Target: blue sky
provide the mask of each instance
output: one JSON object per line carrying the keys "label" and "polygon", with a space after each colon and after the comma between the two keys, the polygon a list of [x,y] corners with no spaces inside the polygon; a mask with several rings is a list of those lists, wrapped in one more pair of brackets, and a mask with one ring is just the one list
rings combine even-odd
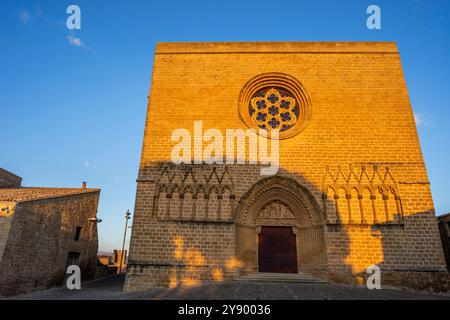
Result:
{"label": "blue sky", "polygon": [[[23,177],[25,186],[57,186],[78,187],[85,180],[89,186],[102,188],[99,213],[104,222],[100,224],[100,250],[120,248],[126,208],[133,210],[137,172],[141,148],[155,43],[159,41],[394,41],[398,42],[410,97],[417,120],[422,147],[427,166],[437,213],[450,212],[450,198],[447,194],[450,184],[449,158],[450,104],[450,0],[402,1],[300,1],[162,1],[61,1],[3,0],[0,5],[0,117],[2,124],[0,131],[0,166]],[[366,8],[371,4],[380,5],[382,12],[382,30],[366,29]],[[71,3],[80,6],[82,29],[75,32],[66,29],[66,9]]]}

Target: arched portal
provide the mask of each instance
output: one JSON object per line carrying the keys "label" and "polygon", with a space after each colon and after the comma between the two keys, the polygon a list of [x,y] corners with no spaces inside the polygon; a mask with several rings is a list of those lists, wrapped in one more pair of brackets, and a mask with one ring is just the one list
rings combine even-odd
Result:
{"label": "arched portal", "polygon": [[299,270],[306,270],[324,265],[325,261],[324,228],[324,218],[323,211],[310,191],[291,178],[277,176],[264,179],[258,182],[241,198],[235,215],[236,227],[236,256],[245,263],[245,272],[265,271],[276,272],[295,272]]}

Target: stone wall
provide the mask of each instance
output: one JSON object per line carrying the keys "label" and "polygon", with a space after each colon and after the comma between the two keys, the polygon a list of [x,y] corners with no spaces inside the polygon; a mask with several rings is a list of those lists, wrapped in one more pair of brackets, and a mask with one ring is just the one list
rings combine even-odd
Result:
{"label": "stone wall", "polygon": [[[176,144],[170,140],[173,130],[183,128],[194,133],[194,121],[201,119],[204,131],[210,128],[217,128],[225,135],[226,129],[248,129],[239,114],[239,96],[250,79],[265,73],[282,73],[299,80],[310,100],[311,116],[304,130],[299,134],[280,141],[280,169],[278,176],[291,179],[304,188],[313,202],[318,204],[317,215],[323,216],[322,228],[326,258],[319,263],[331,273],[354,278],[372,264],[380,265],[386,272],[431,272],[442,274],[445,266],[437,229],[429,184],[403,74],[399,53],[394,43],[198,43],[194,44],[159,44],[156,50],[145,132],[137,187],[135,213],[130,251],[130,265],[137,261],[142,265],[156,263],[167,274],[157,253],[163,248],[173,254],[174,248],[166,234],[175,235],[197,225],[190,220],[206,220],[202,212],[195,219],[191,217],[192,200],[173,186],[191,183],[170,181],[161,184],[158,176],[162,171],[161,166],[170,164],[172,148]],[[239,214],[239,204],[250,189],[263,178],[257,165],[231,165],[228,176],[233,180],[231,221]],[[155,283],[163,283],[153,267],[145,278],[138,278],[132,268],[128,274],[126,288],[130,290]],[[249,246],[248,240],[235,246],[207,252],[208,257],[226,259],[242,246]],[[215,217],[221,224],[206,223],[207,227],[223,237],[231,232],[223,217]],[[182,215],[177,220],[188,220],[182,225],[174,225],[163,216],[168,212]],[[200,243],[209,233],[199,228],[195,241]],[[208,177],[212,166],[197,166]],[[183,236],[184,245],[191,246],[194,240]],[[158,191],[161,196],[155,201],[158,185],[166,185]],[[217,201],[215,196],[208,195],[208,201]],[[165,231],[153,233],[154,228]],[[241,238],[255,238],[251,234]]]}
{"label": "stone wall", "polygon": [[1,168],[0,169],[0,187],[19,187],[21,186],[22,178],[17,176],[10,172]]}
{"label": "stone wall", "polygon": [[[79,264],[81,268],[82,280],[91,279],[95,274],[95,268],[98,245],[97,224],[89,219],[96,219],[99,192],[91,192],[82,194],[17,203],[10,225],[9,234],[0,264],[0,294],[9,295],[26,292],[32,289],[46,288],[63,284],[67,260],[69,252],[80,253]],[[76,227],[82,227],[80,241],[75,240]]]}
{"label": "stone wall", "polygon": [[[233,258],[235,253],[235,231],[234,224],[223,222],[192,222],[174,221],[162,223],[149,222],[142,226],[143,234],[141,239],[143,246],[136,245],[133,260],[129,262],[126,289],[141,290],[154,286],[194,285],[206,280],[223,280],[235,271]],[[138,237],[141,231],[136,231],[137,235],[133,238]]]}
{"label": "stone wall", "polygon": [[440,234],[443,249],[448,271],[449,271],[450,274],[450,214],[445,214],[447,215],[441,216],[438,219],[438,223]]}
{"label": "stone wall", "polygon": [[6,245],[14,212],[16,204],[14,202],[6,201],[0,201],[0,262],[1,262]]}

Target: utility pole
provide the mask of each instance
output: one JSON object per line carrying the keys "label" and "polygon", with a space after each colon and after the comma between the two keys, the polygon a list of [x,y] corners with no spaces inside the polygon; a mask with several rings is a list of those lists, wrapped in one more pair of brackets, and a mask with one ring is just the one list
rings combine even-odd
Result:
{"label": "utility pole", "polygon": [[131,213],[130,212],[128,209],[125,214],[126,223],[125,226],[123,241],[121,254],[120,265],[117,271],[117,274],[120,274],[122,269],[124,257],[124,250],[126,238],[126,236],[128,225],[128,221],[130,218]]}

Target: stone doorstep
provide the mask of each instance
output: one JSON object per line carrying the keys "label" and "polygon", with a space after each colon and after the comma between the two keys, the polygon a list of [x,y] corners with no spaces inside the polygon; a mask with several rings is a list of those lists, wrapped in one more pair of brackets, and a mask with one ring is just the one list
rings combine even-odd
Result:
{"label": "stone doorstep", "polygon": [[273,282],[283,282],[306,283],[328,283],[321,279],[313,277],[309,275],[302,273],[295,273],[297,274],[289,273],[269,273],[260,272],[256,273],[252,273],[234,280],[238,281]]}

